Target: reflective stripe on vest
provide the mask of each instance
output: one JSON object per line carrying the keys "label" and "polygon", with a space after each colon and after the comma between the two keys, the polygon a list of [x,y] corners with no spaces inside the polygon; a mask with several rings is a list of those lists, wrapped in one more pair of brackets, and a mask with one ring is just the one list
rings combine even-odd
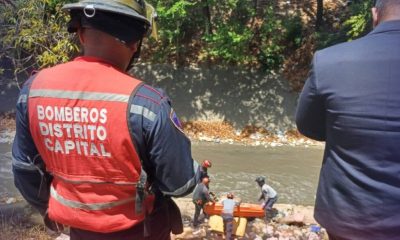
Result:
{"label": "reflective stripe on vest", "polygon": [[52,197],[61,204],[68,207],[78,209],[87,210],[91,210],[95,211],[108,209],[122,205],[131,202],[135,201],[136,197],[133,197],[117,201],[112,202],[94,203],[86,203],[75,201],[69,200],[57,193],[53,186],[51,186],[50,191],[51,197]]}
{"label": "reflective stripe on vest", "polygon": [[116,181],[112,182],[108,181],[92,180],[74,180],[68,179],[59,175],[53,173],[53,176],[57,178],[66,183],[75,184],[86,184],[84,183],[93,184],[104,184],[123,185],[129,185],[136,186],[140,183],[138,182],[120,182]]}
{"label": "reflective stripe on vest", "polygon": [[118,94],[106,93],[94,92],[72,91],[55,90],[45,89],[35,89],[30,91],[29,98],[41,97],[45,97],[61,99],[82,100],[104,101],[128,103],[130,95]]}

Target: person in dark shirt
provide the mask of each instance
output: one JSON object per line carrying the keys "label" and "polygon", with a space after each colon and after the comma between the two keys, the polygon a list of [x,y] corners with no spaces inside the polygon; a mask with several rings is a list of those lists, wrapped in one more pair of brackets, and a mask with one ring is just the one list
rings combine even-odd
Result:
{"label": "person in dark shirt", "polygon": [[200,173],[201,175],[201,179],[203,179],[205,177],[209,177],[208,172],[208,168],[211,168],[212,166],[212,164],[210,160],[203,160],[202,164],[201,165]]}
{"label": "person in dark shirt", "polygon": [[197,227],[200,224],[199,219],[200,213],[203,209],[204,205],[209,202],[211,202],[215,203],[214,199],[210,196],[209,187],[209,183],[210,181],[208,176],[207,176],[202,179],[202,182],[197,185],[194,191],[193,196],[193,202],[195,206],[195,212],[193,220],[193,226]]}

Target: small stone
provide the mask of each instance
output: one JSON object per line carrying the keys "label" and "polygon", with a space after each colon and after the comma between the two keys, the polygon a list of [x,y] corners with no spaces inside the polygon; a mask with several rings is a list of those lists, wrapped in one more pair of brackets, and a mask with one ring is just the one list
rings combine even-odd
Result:
{"label": "small stone", "polygon": [[61,234],[56,238],[54,239],[57,240],[70,240],[70,236],[67,235],[62,233],[63,234]]}
{"label": "small stone", "polygon": [[11,204],[16,203],[17,199],[16,201],[16,198],[8,198],[6,202],[6,204]]}
{"label": "small stone", "polygon": [[319,237],[316,233],[312,232],[307,235],[307,240],[319,240],[320,238]]}

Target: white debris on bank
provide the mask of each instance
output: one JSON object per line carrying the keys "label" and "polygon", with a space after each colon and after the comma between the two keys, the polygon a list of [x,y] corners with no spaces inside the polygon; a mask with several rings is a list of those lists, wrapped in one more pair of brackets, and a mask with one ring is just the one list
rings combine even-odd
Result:
{"label": "white debris on bank", "polygon": [[63,233],[61,234],[56,238],[54,239],[57,240],[70,240],[70,237],[67,235]]}
{"label": "white debris on bank", "polygon": [[267,148],[269,147],[276,148],[274,147],[288,146],[295,147],[299,146],[303,147],[318,146],[323,146],[323,143],[317,142],[310,139],[305,138],[301,138],[297,139],[289,138],[283,135],[281,136],[277,136],[275,140],[269,141],[271,140],[265,140],[265,138],[255,134],[249,137],[249,139],[244,140],[240,141],[236,141],[233,139],[222,139],[218,137],[203,136],[203,135],[196,138],[191,137],[191,140],[203,142],[215,143],[220,144],[240,144],[250,146],[256,146],[254,147],[262,146]]}
{"label": "white debris on bank", "polygon": [[6,204],[12,204],[17,202],[17,199],[15,198],[9,198],[6,200]]}
{"label": "white debris on bank", "polygon": [[10,143],[12,143],[16,132],[14,131],[7,130],[5,131],[0,131],[0,143],[12,144]]}
{"label": "white debris on bank", "polygon": [[[322,143],[310,140],[311,139],[301,138],[297,139],[289,138],[283,135],[281,136],[277,136],[275,140],[271,141],[264,140],[264,137],[259,134],[254,134],[249,137],[249,140],[243,141],[236,141],[233,139],[222,139],[218,137],[200,136],[197,138],[191,138],[192,141],[206,142],[220,144],[238,144],[250,146],[256,146],[254,147],[262,146],[266,148],[270,147],[272,148],[284,146],[289,146],[296,147],[300,146],[302,147],[319,146],[323,146]],[[0,131],[0,143],[12,144],[15,135],[15,131]]]}

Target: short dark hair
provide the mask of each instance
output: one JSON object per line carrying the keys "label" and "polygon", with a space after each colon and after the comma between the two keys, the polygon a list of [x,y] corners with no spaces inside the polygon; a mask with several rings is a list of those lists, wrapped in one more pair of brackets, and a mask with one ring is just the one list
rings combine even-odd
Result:
{"label": "short dark hair", "polygon": [[144,37],[147,30],[147,26],[142,22],[128,16],[123,15],[109,12],[105,11],[96,11],[96,15],[91,17],[87,17],[81,10],[75,10],[70,12],[71,21],[68,24],[68,32],[76,32],[79,27],[89,27],[94,28],[101,31],[113,36],[122,42],[128,44],[134,43],[140,41]]}
{"label": "short dark hair", "polygon": [[399,7],[400,7],[400,1],[398,0],[374,0],[374,4],[375,8],[377,8],[381,15],[383,16],[389,13],[389,10],[393,8],[394,6]]}

